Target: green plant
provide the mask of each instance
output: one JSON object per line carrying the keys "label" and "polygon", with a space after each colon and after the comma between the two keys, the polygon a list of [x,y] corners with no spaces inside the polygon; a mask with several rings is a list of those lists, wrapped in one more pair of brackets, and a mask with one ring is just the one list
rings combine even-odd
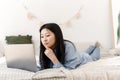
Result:
{"label": "green plant", "polygon": [[120,12],[118,15],[118,23],[117,36],[117,43],[119,43],[120,37]]}

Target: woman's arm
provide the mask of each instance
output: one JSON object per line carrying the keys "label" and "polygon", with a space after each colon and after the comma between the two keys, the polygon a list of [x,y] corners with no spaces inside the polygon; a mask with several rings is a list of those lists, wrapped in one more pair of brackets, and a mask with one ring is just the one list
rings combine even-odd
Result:
{"label": "woman's arm", "polygon": [[54,64],[53,68],[66,67],[64,68],[70,69],[74,69],[81,63],[79,59],[79,54],[76,50],[73,44],[69,42],[65,42],[65,62],[66,63],[62,64],[59,62],[56,64]]}

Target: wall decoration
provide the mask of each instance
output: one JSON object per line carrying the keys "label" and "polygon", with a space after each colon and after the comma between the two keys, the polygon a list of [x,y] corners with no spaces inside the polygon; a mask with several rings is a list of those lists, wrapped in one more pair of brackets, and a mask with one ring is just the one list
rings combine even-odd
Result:
{"label": "wall decoration", "polygon": [[119,5],[120,1],[120,0],[111,0],[112,11],[113,25],[113,33],[114,41],[113,39],[114,43],[114,47],[116,48],[120,48],[120,3]]}
{"label": "wall decoration", "polygon": [[[26,5],[27,1],[28,0],[24,0],[26,1],[23,3],[23,6],[25,10],[27,13],[26,14],[28,19],[31,20],[39,20],[39,22],[37,22],[37,25],[41,26],[42,25],[48,21],[44,21],[39,18],[41,17],[36,16],[30,9],[29,7],[33,5],[28,5],[30,6]],[[80,15],[81,17],[80,13],[84,6],[84,4],[85,3],[81,2],[82,3],[77,12],[73,15],[71,15],[71,17],[67,20],[63,22],[60,22],[57,24],[69,27],[72,26],[72,22],[73,20],[77,20],[80,19]],[[84,1],[86,0],[81,0]]]}

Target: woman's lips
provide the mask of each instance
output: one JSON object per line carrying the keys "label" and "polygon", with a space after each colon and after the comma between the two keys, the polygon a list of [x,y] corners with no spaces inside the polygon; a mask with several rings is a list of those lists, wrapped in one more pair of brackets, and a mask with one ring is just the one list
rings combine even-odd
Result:
{"label": "woman's lips", "polygon": [[48,45],[48,43],[44,43],[44,45]]}

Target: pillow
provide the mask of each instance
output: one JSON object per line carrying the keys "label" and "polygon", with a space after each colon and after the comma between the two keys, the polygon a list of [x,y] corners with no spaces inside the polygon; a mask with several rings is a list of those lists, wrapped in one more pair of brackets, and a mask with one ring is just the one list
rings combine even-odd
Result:
{"label": "pillow", "polygon": [[61,79],[65,79],[66,77],[64,73],[63,74],[62,70],[58,69],[44,69],[46,70],[42,70],[37,72],[32,76],[32,80],[39,80],[44,79],[42,80],[47,80],[52,79],[50,80],[55,80],[60,78]]}
{"label": "pillow", "polygon": [[114,56],[120,56],[120,48],[117,48],[109,50],[109,53]]}
{"label": "pillow", "polygon": [[31,41],[32,37],[33,36],[28,35],[24,36],[23,35],[19,35],[17,36],[6,36],[7,45],[8,44],[31,44],[32,43],[32,39]]}
{"label": "pillow", "polygon": [[74,42],[75,47],[76,45],[77,50],[81,51],[81,52],[86,50],[90,45],[94,45],[95,42]]}
{"label": "pillow", "polygon": [[110,55],[109,48],[101,47],[100,50],[100,54],[101,58],[106,58],[113,57],[113,55],[111,53]]}

